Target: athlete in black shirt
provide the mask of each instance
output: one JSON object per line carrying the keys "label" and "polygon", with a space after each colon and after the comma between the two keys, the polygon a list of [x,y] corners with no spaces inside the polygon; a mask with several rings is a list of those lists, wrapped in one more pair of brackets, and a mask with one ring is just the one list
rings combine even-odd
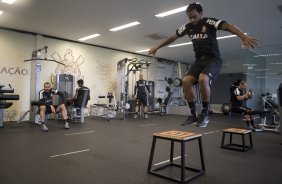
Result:
{"label": "athlete in black shirt", "polygon": [[45,82],[44,85],[44,89],[42,89],[39,93],[39,109],[40,117],[42,125],[42,130],[44,131],[48,131],[48,129],[45,123],[45,113],[54,113],[61,112],[63,118],[65,122],[65,126],[64,124],[65,129],[69,129],[69,126],[67,121],[68,115],[67,117],[67,112],[66,108],[64,104],[59,105],[55,110],[54,106],[52,104],[52,99],[53,95],[57,94],[63,96],[65,95],[61,92],[55,89],[51,88],[51,84],[49,82]]}
{"label": "athlete in black shirt", "polygon": [[144,118],[148,118],[147,98],[147,95],[146,88],[149,93],[150,96],[150,89],[146,80],[144,80],[144,75],[141,73],[140,72],[139,79],[136,83],[134,90],[134,92],[133,96],[135,97],[137,91],[137,94],[135,110],[134,118],[135,120],[138,116],[139,106],[140,108],[141,104],[143,105],[144,109]]}
{"label": "athlete in black shirt", "polygon": [[88,90],[89,92],[87,98],[86,104],[87,106],[87,101],[90,100],[90,89],[88,87],[84,86],[84,81],[81,79],[80,78],[77,82],[78,86],[79,86],[76,90],[76,92],[73,98],[71,99],[74,101],[74,105],[78,107],[81,107],[81,103],[82,103],[85,90]]}
{"label": "athlete in black shirt", "polygon": [[230,102],[233,102],[234,93],[233,93],[236,88],[238,88],[241,81],[239,78],[235,83],[234,81],[234,85],[233,83],[229,90],[230,94]]}
{"label": "athlete in black shirt", "polygon": [[243,114],[248,128],[252,130],[259,131],[263,130],[258,126],[254,124],[253,115],[252,117],[253,111],[253,110],[245,105],[245,101],[246,101],[251,98],[253,94],[250,92],[246,92],[247,84],[245,81],[241,81],[239,84],[238,88],[235,89],[232,94],[232,98],[233,100],[231,104],[231,112],[237,113],[239,114]]}
{"label": "athlete in black shirt", "polygon": [[[197,3],[191,3],[187,8],[186,13],[190,21],[190,22],[177,29],[175,34],[171,36],[157,46],[150,49],[149,54],[155,55],[158,49],[170,44],[179,38],[188,35],[192,41],[195,54],[196,60],[182,80],[185,97],[187,101],[192,115],[188,116],[187,120],[180,125],[187,125],[191,123],[197,122],[197,126],[202,127],[206,127],[208,122],[208,110],[210,98],[210,87],[212,80],[215,80],[222,67],[222,61],[220,57],[220,54],[216,37],[216,30],[222,30],[227,31],[236,35],[241,39],[243,43],[242,47],[248,48],[253,47],[257,44],[258,39],[247,36],[238,28],[224,21],[213,18],[207,18],[203,17],[203,10],[201,4]],[[197,117],[195,105],[195,95],[193,89],[193,85],[197,82],[199,82],[203,108],[201,114]]]}

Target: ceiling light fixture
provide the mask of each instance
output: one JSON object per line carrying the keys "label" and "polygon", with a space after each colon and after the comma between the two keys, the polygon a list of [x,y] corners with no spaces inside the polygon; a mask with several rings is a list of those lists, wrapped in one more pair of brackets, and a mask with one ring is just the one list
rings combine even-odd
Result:
{"label": "ceiling light fixture", "polygon": [[258,64],[243,64],[243,66],[256,66]]}
{"label": "ceiling light fixture", "polygon": [[268,68],[264,69],[256,69],[254,70],[259,72],[260,71],[267,71],[271,69],[266,69]]}
{"label": "ceiling light fixture", "polygon": [[254,75],[256,74],[248,73],[244,73],[242,74],[249,75]]}
{"label": "ceiling light fixture", "polygon": [[3,11],[0,11],[0,15],[4,14],[3,13]]}
{"label": "ceiling light fixture", "polygon": [[282,54],[278,53],[274,53],[276,54],[269,54],[259,55],[255,55],[254,58],[261,57],[268,57],[281,56]]}
{"label": "ceiling light fixture", "polygon": [[1,2],[8,4],[12,4],[17,0],[1,0]]}
{"label": "ceiling light fixture", "polygon": [[[191,42],[188,42],[184,43],[172,45],[167,46],[169,47],[176,47],[180,46],[189,45],[193,43]],[[227,36],[217,37],[217,40],[225,39],[237,37],[236,35],[229,35]]]}
{"label": "ceiling light fixture", "polygon": [[188,43],[184,43],[178,44],[170,45],[167,47],[176,47],[180,46],[189,45],[193,43],[191,42],[186,42]]}
{"label": "ceiling light fixture", "polygon": [[95,34],[91,35],[78,39],[79,41],[83,41],[87,40],[100,36],[100,34]]}
{"label": "ceiling light fixture", "polygon": [[282,65],[282,62],[272,62],[269,64],[274,65]]}
{"label": "ceiling light fixture", "polygon": [[143,50],[135,51],[136,53],[140,53],[149,51],[151,49],[145,49]]}
{"label": "ceiling light fixture", "polygon": [[[180,46],[189,45],[193,43],[191,42],[185,42],[187,43],[183,43],[171,45],[167,46],[169,47],[176,47]],[[227,36],[217,37],[218,40],[230,38],[237,37],[236,35],[229,35]],[[142,52],[146,52],[150,50],[148,49],[143,49],[145,50],[135,51],[139,53]],[[247,34],[246,32],[245,34]]]}
{"label": "ceiling light fixture", "polygon": [[266,79],[273,80],[281,80],[281,78],[268,78]]}
{"label": "ceiling light fixture", "polygon": [[112,32],[124,29],[130,27],[141,24],[140,22],[136,21],[134,22],[133,22],[120,26],[110,29],[109,31],[114,31]]}
{"label": "ceiling light fixture", "polygon": [[170,15],[185,11],[186,11],[186,10],[188,6],[183,6],[185,7],[181,7],[176,9],[171,10],[161,13],[160,13],[156,15],[155,16],[159,18],[160,18]]}
{"label": "ceiling light fixture", "polygon": [[[217,41],[218,40],[224,39],[238,37],[235,35],[229,35],[227,36],[217,37]],[[246,33],[245,32],[245,34],[246,34]]]}
{"label": "ceiling light fixture", "polygon": [[277,75],[277,73],[266,73],[266,75]]}

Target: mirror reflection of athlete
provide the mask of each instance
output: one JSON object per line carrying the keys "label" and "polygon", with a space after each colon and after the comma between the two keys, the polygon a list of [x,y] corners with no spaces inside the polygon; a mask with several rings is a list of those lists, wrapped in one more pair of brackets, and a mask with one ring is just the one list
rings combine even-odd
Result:
{"label": "mirror reflection of athlete", "polygon": [[139,79],[140,80],[136,81],[136,85],[135,85],[133,97],[135,98],[137,92],[136,104],[135,109],[135,113],[133,118],[136,119],[138,116],[139,108],[142,104],[144,108],[144,118],[147,119],[148,117],[147,97],[146,88],[150,96],[151,94],[150,89],[148,85],[148,81],[144,80],[144,76],[143,73],[140,73],[139,75]]}
{"label": "mirror reflection of athlete", "polygon": [[247,128],[253,131],[262,131],[263,129],[257,125],[254,124],[253,113],[252,114],[253,110],[252,109],[246,106],[245,106],[244,102],[252,98],[252,92],[246,92],[247,84],[245,81],[241,81],[239,84],[239,86],[233,91],[232,96],[233,102],[232,100],[231,107],[231,111],[235,113],[242,114],[243,114],[247,125]]}
{"label": "mirror reflection of athlete", "polygon": [[[212,18],[203,17],[203,10],[200,3],[190,3],[186,10],[186,13],[190,22],[177,29],[175,34],[172,35],[155,47],[154,47],[149,50],[149,54],[156,55],[157,50],[176,41],[179,38],[188,35],[193,44],[196,60],[182,80],[184,93],[190,109],[191,114],[182,125],[187,125],[196,122],[198,127],[206,127],[209,121],[208,117],[210,97],[210,88],[211,82],[215,80],[222,67],[222,62],[216,37],[216,30],[222,30],[227,31],[238,36],[242,40],[243,44],[242,46],[248,48],[253,48],[257,43],[257,39],[246,35],[238,28],[224,21]],[[197,82],[199,82],[202,102],[202,113],[197,117],[195,102],[195,96],[193,86]]]}
{"label": "mirror reflection of athlete", "polygon": [[45,82],[44,85],[44,89],[42,89],[39,93],[39,110],[42,127],[43,132],[44,131],[48,131],[48,129],[45,123],[45,114],[52,113],[58,113],[60,112],[62,116],[65,123],[64,126],[65,129],[69,129],[69,125],[67,121],[68,117],[67,114],[67,110],[64,104],[59,105],[55,110],[55,108],[52,104],[52,97],[57,94],[63,97],[64,97],[64,93],[52,88],[51,89],[51,85],[49,82]]}

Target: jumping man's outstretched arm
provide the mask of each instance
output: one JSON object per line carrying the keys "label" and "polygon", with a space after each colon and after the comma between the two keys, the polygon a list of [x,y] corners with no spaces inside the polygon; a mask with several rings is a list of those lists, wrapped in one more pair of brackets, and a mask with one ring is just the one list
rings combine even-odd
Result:
{"label": "jumping man's outstretched arm", "polygon": [[245,35],[240,29],[233,25],[225,22],[222,26],[221,29],[222,30],[224,30],[236,35],[240,38],[241,38],[242,42],[243,42],[242,44],[242,48],[255,48],[253,47],[257,46],[257,41],[258,43],[259,39]]}
{"label": "jumping man's outstretched arm", "polygon": [[157,46],[152,48],[148,51],[148,55],[152,55],[150,54],[155,55],[157,51],[157,50],[163,47],[172,43],[179,38],[177,36],[175,33],[174,35],[172,35],[164,41],[162,42]]}

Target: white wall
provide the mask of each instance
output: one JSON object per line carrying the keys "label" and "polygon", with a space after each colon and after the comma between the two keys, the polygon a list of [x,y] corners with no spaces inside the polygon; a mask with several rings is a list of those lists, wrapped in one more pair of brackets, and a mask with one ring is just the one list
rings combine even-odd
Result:
{"label": "white wall", "polygon": [[5,120],[8,121],[7,116],[12,116],[15,111],[17,115],[11,119],[13,119],[18,117],[21,113],[29,109],[30,91],[29,93],[30,81],[30,62],[24,62],[24,59],[30,58],[35,43],[34,36],[26,34],[17,33],[3,30],[0,30],[0,84],[4,84],[7,88],[9,83],[15,90],[15,94],[20,94],[20,101],[13,101],[13,106],[8,109],[4,111],[5,115]]}

